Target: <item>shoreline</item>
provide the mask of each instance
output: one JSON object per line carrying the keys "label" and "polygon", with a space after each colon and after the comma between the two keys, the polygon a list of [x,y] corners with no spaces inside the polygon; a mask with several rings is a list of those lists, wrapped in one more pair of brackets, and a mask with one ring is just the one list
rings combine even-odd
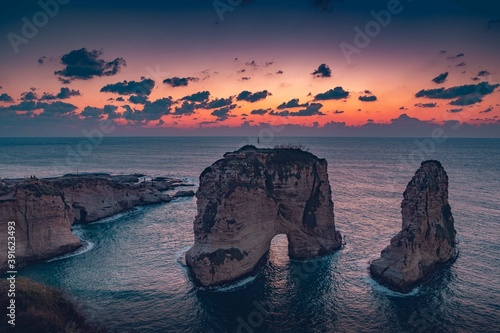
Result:
{"label": "shoreline", "polygon": [[[22,268],[32,263],[48,260],[74,252],[81,248],[83,242],[71,230],[74,225],[92,223],[131,210],[136,207],[169,202],[175,198],[196,195],[192,190],[180,190],[173,194],[166,194],[165,191],[174,190],[179,187],[190,187],[195,185],[177,178],[165,177],[151,177],[137,173],[129,175],[114,175],[106,173],[90,173],[86,174],[68,174],[63,176],[39,179],[33,176],[27,179],[0,179],[0,234],[6,234],[0,240],[0,246],[7,247],[7,222],[14,221],[16,225],[16,259],[18,267]],[[8,257],[6,252],[0,254],[0,275],[7,271]]]}

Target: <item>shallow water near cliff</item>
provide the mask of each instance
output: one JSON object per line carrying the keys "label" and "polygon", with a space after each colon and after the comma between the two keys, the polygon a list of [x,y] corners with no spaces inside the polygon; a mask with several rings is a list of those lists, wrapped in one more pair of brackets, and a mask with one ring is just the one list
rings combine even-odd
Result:
{"label": "shallow water near cliff", "polygon": [[[192,224],[196,211],[196,198],[179,198],[170,203],[150,206],[97,223],[77,227],[79,236],[94,246],[89,251],[28,267],[18,274],[65,289],[75,297],[92,320],[119,332],[294,332],[495,332],[500,326],[500,236],[500,140],[472,139],[452,139],[422,148],[414,139],[327,138],[277,138],[266,146],[287,143],[302,144],[314,154],[327,159],[335,209],[336,226],[345,236],[346,245],[342,250],[322,258],[306,261],[288,260],[285,236],[276,236],[267,262],[256,275],[237,284],[209,290],[198,288],[190,280],[178,257],[193,243]],[[82,139],[0,139],[0,177],[53,176],[62,171],[129,173],[139,172],[154,176],[168,176],[184,178],[196,183],[200,173],[226,152],[238,149],[247,140],[240,138],[105,138],[104,142],[78,164],[68,164],[67,146],[76,147]],[[395,293],[373,281],[368,274],[368,262],[377,257],[401,226],[400,205],[404,189],[424,158],[441,160],[450,178],[449,196],[459,240],[460,255],[452,266],[441,270],[429,281],[408,294]]]}

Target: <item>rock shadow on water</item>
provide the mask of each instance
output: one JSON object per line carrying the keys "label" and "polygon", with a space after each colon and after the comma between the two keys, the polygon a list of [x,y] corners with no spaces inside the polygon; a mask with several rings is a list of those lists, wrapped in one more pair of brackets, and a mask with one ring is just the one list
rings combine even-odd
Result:
{"label": "rock shadow on water", "polygon": [[[220,327],[233,332],[299,332],[305,327],[314,327],[329,331],[334,330],[337,318],[335,302],[327,301],[332,293],[338,288],[335,284],[335,268],[338,264],[337,254],[333,254],[309,260],[290,260],[284,265],[278,265],[270,259],[268,253],[260,265],[260,270],[253,276],[241,279],[234,283],[210,288],[197,287],[193,289],[201,309],[198,321],[208,327]],[[320,308],[313,305],[317,303],[323,304]]]}
{"label": "rock shadow on water", "polygon": [[380,314],[385,316],[385,322],[391,323],[391,332],[415,332],[419,333],[448,332],[453,333],[458,331],[459,325],[458,321],[450,319],[456,317],[460,311],[454,301],[454,293],[450,286],[456,278],[454,271],[450,269],[446,270],[441,270],[419,287],[415,288],[413,292],[405,294],[393,291],[384,287],[373,288],[376,301],[380,306]]}

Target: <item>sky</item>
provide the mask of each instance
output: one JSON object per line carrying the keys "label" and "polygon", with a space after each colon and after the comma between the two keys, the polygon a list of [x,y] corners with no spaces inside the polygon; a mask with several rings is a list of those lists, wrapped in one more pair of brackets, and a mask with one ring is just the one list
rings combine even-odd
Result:
{"label": "sky", "polygon": [[484,0],[399,0],[215,0],[151,1],[40,0],[12,2],[3,6],[0,18],[0,136],[81,136],[93,131],[119,136],[261,135],[352,136],[430,136],[439,128],[449,136],[478,137],[500,137],[500,4]]}

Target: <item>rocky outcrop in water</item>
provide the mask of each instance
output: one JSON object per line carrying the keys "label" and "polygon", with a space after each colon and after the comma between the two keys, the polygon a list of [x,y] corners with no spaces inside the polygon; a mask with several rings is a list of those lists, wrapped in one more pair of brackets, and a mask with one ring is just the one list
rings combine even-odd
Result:
{"label": "rocky outcrop in water", "polygon": [[419,282],[431,275],[438,265],[452,260],[457,256],[454,221],[448,201],[448,176],[439,161],[423,161],[421,166],[407,186],[403,195],[402,208],[402,231],[392,238],[389,246],[382,251],[381,258],[374,260],[370,266],[370,273],[377,279],[397,291],[407,292]]}
{"label": "rocky outcrop in water", "polygon": [[0,248],[5,250],[0,251],[0,271],[5,271],[7,267],[7,233],[9,221],[15,221],[16,260],[17,268],[31,262],[51,258],[74,250],[81,246],[81,242],[71,231],[71,226],[75,223],[88,223],[126,211],[138,206],[171,201],[171,197],[161,192],[157,186],[162,190],[176,187],[184,184],[175,180],[166,178],[158,182],[139,182],[139,178],[134,176],[113,176],[102,174],[95,174],[82,176],[70,175],[54,179],[0,180]]}
{"label": "rocky outcrop in water", "polygon": [[196,194],[198,211],[194,223],[195,244],[186,254],[186,262],[191,267],[197,281],[205,286],[217,285],[240,278],[254,270],[259,262],[269,251],[272,238],[279,234],[286,234],[288,238],[290,257],[301,259],[312,258],[332,252],[341,246],[341,234],[335,230],[333,205],[327,171],[327,161],[299,149],[258,149],[252,146],[246,146],[235,152],[225,154],[223,158],[204,170],[200,177],[200,186]]}

